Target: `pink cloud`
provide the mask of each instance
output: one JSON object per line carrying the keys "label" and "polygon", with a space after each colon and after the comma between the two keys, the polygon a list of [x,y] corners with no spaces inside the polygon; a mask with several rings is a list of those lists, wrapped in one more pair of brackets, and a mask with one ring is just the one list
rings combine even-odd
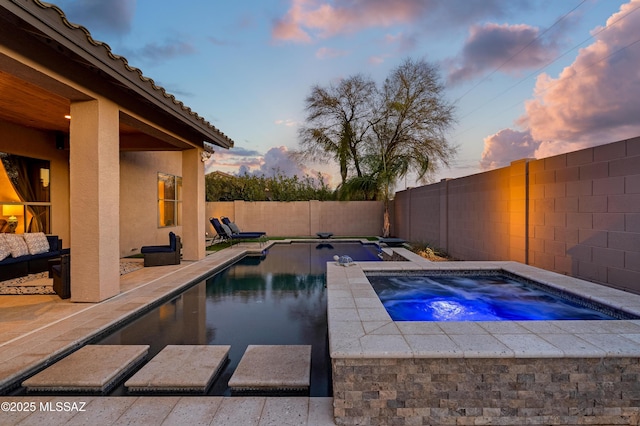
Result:
{"label": "pink cloud", "polygon": [[[580,51],[572,64],[563,69],[557,78],[542,73],[537,79],[533,96],[525,105],[526,113],[515,123],[525,131],[516,133],[529,133],[536,147],[534,154],[535,158],[542,158],[640,135],[640,95],[640,81],[637,71],[640,67],[640,46],[636,43],[640,24],[640,13],[630,13],[640,6],[640,0],[633,0],[621,7],[619,11],[608,19],[605,27],[594,30],[595,42]],[[496,159],[507,159],[513,147],[510,143],[499,144],[496,137],[505,131],[486,137],[482,165],[489,165]]]}
{"label": "pink cloud", "polygon": [[525,131],[521,132],[510,129],[504,129],[493,135],[488,136],[484,140],[484,148],[480,165],[484,169],[492,169],[508,165],[513,161],[524,158],[528,158],[532,157],[539,144],[533,140],[529,131]]}
{"label": "pink cloud", "polygon": [[621,7],[619,12],[609,18],[604,31],[596,30],[596,42],[580,51],[575,61],[561,72],[558,78],[554,79],[545,74],[538,76],[534,92],[534,98],[526,103],[526,116],[521,121],[528,125],[534,138],[544,142],[547,147],[546,153],[557,154],[549,146],[552,142],[558,145],[557,152],[564,148],[591,146],[639,135],[640,127],[638,120],[640,113],[640,82],[637,71],[640,66],[640,49],[636,46],[627,46],[637,39],[637,29],[640,25],[640,14],[631,12],[640,5],[640,0],[633,0]]}
{"label": "pink cloud", "polygon": [[503,72],[512,72],[530,68],[538,67],[546,63],[556,54],[557,46],[553,40],[546,42],[542,39],[538,38],[539,32],[538,28],[522,24],[518,25],[501,25],[490,23],[482,26],[476,25],[472,26],[467,40],[460,56],[454,62],[448,78],[449,82],[453,84],[471,79],[488,71],[499,68]]}
{"label": "pink cloud", "polygon": [[273,38],[277,40],[299,42],[308,42],[315,38],[327,38],[338,34],[352,32],[371,27],[387,27],[395,24],[411,22],[421,15],[426,7],[424,2],[420,0],[397,0],[393,2],[381,0],[356,1],[350,0],[338,0],[331,3],[323,3],[316,0],[292,0],[292,4],[286,15],[275,23],[272,34]]}

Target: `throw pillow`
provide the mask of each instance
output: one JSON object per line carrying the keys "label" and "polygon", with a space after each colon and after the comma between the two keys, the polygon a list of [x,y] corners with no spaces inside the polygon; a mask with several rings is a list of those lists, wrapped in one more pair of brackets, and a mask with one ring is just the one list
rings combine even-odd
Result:
{"label": "throw pillow", "polygon": [[5,234],[5,239],[9,247],[12,256],[15,258],[22,256],[29,255],[29,251],[24,239],[21,234]]}
{"label": "throw pillow", "polygon": [[6,241],[4,237],[4,234],[0,234],[0,261],[6,258],[11,255],[11,252],[7,242]]}
{"label": "throw pillow", "polygon": [[26,243],[28,248],[29,254],[33,255],[36,254],[45,253],[50,250],[50,246],[45,234],[41,232],[36,233],[27,233],[22,235]]}

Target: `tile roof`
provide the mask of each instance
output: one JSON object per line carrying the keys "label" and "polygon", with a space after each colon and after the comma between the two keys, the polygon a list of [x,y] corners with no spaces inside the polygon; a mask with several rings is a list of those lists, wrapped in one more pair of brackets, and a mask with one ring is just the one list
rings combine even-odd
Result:
{"label": "tile roof", "polygon": [[109,59],[124,66],[125,69],[130,73],[129,78],[134,77],[138,79],[153,92],[160,94],[165,103],[176,106],[188,117],[194,119],[211,131],[217,134],[228,147],[234,146],[234,141],[194,111],[165,90],[164,88],[155,84],[154,80],[148,77],[144,76],[142,71],[138,68],[130,66],[126,58],[114,53],[108,44],[94,39],[86,27],[70,22],[63,11],[55,5],[38,0],[32,0],[34,4],[43,9],[56,11],[62,23],[70,30],[83,33],[85,39],[91,46],[102,48]]}

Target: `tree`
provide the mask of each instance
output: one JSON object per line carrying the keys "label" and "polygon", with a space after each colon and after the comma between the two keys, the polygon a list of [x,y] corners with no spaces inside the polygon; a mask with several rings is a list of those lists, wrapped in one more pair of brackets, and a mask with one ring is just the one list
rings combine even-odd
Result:
{"label": "tree", "polygon": [[[416,61],[408,59],[390,73],[382,87],[378,89],[372,81],[358,75],[343,80],[338,86],[325,89],[315,85],[307,101],[307,122],[300,132],[300,143],[303,148],[303,158],[313,160],[331,158],[337,160],[340,167],[342,180],[340,191],[342,199],[352,196],[383,200],[385,204],[383,236],[389,236],[389,221],[388,204],[396,182],[411,172],[415,172],[419,180],[426,181],[433,172],[443,165],[448,165],[450,160],[455,154],[455,149],[447,141],[446,132],[454,121],[454,106],[446,101],[437,68],[423,60]],[[349,176],[349,170],[355,171],[354,175]]]}
{"label": "tree", "polygon": [[380,175],[379,181],[383,186],[382,191],[385,208],[383,235],[387,236],[389,232],[389,221],[388,206],[390,195],[397,181],[412,171],[416,173],[419,180],[423,181],[441,165],[448,165],[456,150],[446,140],[446,131],[454,122],[454,106],[444,99],[444,86],[441,84],[437,68],[423,60],[415,61],[408,59],[398,66],[385,81],[372,122],[372,137],[368,147],[368,155],[378,159],[372,162],[378,168],[372,172]]}
{"label": "tree", "polygon": [[324,181],[322,175],[318,174],[316,178],[307,175],[301,178],[297,176],[289,177],[276,170],[275,175],[270,177],[262,175],[256,176],[247,174],[236,176],[218,172],[213,172],[205,175],[206,202],[239,200],[250,201],[299,201],[318,200],[322,201],[335,199],[335,195]]}
{"label": "tree", "polygon": [[313,86],[310,94],[305,100],[307,116],[306,123],[299,131],[299,138],[301,149],[295,155],[302,160],[321,161],[329,159],[335,160],[339,164],[342,183],[347,180],[349,169],[353,168],[357,176],[362,176],[361,163],[362,159],[361,146],[369,132],[371,111],[376,90],[375,83],[361,75],[357,75],[341,80],[337,86],[331,85],[327,88]]}

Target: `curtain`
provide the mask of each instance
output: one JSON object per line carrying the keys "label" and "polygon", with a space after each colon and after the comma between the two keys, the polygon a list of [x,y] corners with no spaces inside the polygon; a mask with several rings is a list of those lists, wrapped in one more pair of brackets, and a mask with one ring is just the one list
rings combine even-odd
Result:
{"label": "curtain", "polygon": [[[2,162],[11,183],[15,191],[22,202],[27,202],[48,201],[48,192],[45,194],[46,200],[41,199],[43,194],[39,187],[34,187],[34,182],[39,182],[40,163],[45,163],[43,161],[15,155],[5,154],[2,157]],[[26,205],[27,209],[32,217],[26,232],[47,232],[47,206],[40,206]]]}

